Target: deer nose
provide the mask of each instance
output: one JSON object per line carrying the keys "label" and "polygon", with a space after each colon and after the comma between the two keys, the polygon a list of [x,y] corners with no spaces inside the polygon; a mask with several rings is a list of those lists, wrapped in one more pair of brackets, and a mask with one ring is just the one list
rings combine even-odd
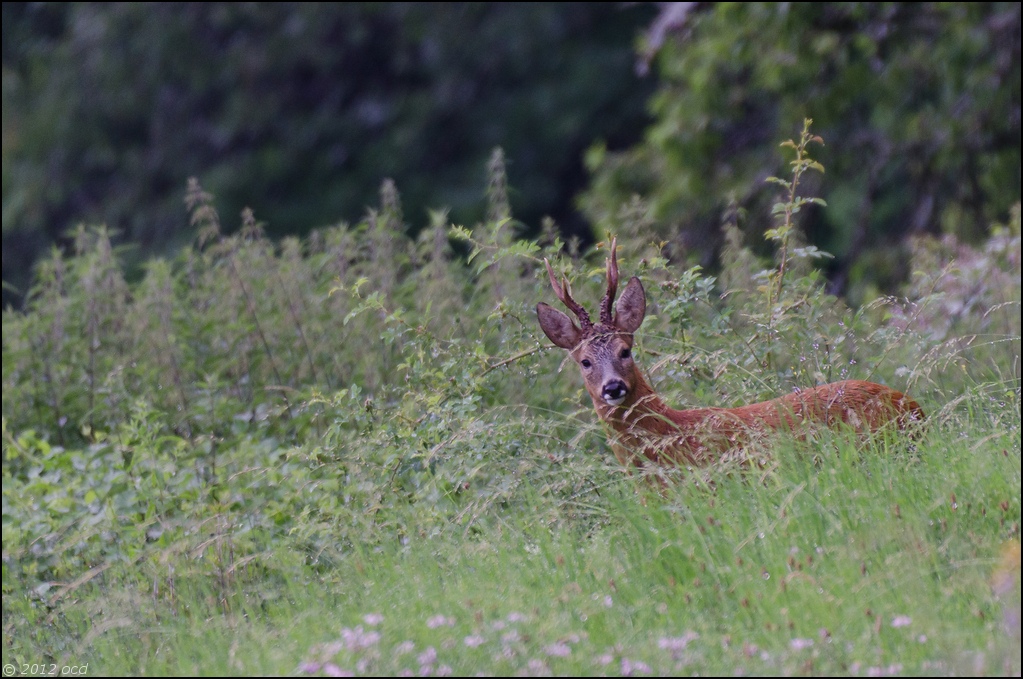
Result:
{"label": "deer nose", "polygon": [[602,398],[609,404],[615,406],[620,405],[625,399],[628,393],[628,386],[621,380],[612,380],[604,385],[602,389]]}

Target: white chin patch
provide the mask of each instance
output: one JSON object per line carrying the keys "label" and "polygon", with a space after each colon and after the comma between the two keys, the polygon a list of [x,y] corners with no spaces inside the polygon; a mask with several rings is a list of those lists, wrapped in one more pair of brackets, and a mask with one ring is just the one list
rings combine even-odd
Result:
{"label": "white chin patch", "polygon": [[618,398],[611,398],[605,397],[604,399],[606,403],[613,406],[617,406],[624,402],[626,397],[624,395]]}

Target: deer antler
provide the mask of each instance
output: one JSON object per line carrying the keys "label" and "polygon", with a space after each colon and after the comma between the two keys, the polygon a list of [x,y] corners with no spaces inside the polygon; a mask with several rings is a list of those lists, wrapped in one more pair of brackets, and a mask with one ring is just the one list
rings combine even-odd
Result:
{"label": "deer antler", "polygon": [[545,263],[551,284],[557,296],[568,309],[576,314],[580,322],[581,329],[585,332],[589,332],[593,328],[593,324],[587,311],[572,298],[570,286],[567,277],[563,277],[561,285],[559,286],[554,272],[548,260],[544,258]]}
{"label": "deer antler", "polygon": [[616,238],[612,238],[610,250],[610,257],[606,260],[607,268],[607,291],[601,303],[600,319],[602,324],[613,327],[615,326],[613,310],[614,301],[616,296],[619,279],[619,273],[616,255]]}

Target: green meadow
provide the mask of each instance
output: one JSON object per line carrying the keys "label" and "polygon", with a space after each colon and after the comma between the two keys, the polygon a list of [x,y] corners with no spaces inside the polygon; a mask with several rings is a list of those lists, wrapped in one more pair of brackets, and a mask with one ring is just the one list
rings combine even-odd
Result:
{"label": "green meadow", "polygon": [[[791,220],[768,231],[769,258],[727,220],[721,270],[713,276],[682,258],[669,262],[640,215],[624,215],[617,233],[622,274],[642,277],[652,306],[637,336],[636,359],[657,389],[676,407],[736,406],[827,381],[868,378],[911,394],[929,416],[920,431],[863,438],[842,431],[770,438],[748,449],[746,462],[675,471],[675,483],[660,495],[617,465],[575,367],[545,339],[536,322],[535,303],[555,301],[542,264],[545,256],[571,278],[575,297],[591,308],[602,293],[606,242],[589,251],[560,241],[550,224],[538,240],[516,240],[505,197],[491,195],[494,220],[469,227],[451,224],[441,211],[415,240],[405,235],[399,193],[388,183],[363,221],[318,230],[307,238],[270,241],[251,212],[225,227],[212,197],[193,182],[187,197],[198,240],[175,255],[130,271],[104,228],[79,228],[72,252],[41,261],[25,308],[3,312],[3,674],[578,675],[752,674],[937,675],[1020,673],[1020,207],[979,246],[921,236],[912,244],[912,275],[902,294],[853,307],[831,295]],[[800,206],[793,185],[778,205]]]}

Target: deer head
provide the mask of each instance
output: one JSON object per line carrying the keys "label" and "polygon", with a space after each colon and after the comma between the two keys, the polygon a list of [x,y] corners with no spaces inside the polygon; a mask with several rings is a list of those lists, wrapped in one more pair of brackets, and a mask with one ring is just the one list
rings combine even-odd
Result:
{"label": "deer head", "polygon": [[537,305],[538,320],[545,334],[556,346],[566,349],[579,367],[584,379],[586,388],[599,412],[621,407],[626,408],[632,405],[643,379],[632,357],[634,334],[644,320],[646,303],[644,290],[638,276],[630,279],[616,307],[614,301],[617,291],[619,276],[616,254],[616,239],[613,238],[607,263],[607,290],[600,307],[600,323],[594,324],[586,310],[573,299],[567,277],[559,285],[551,265],[544,259],[550,280],[556,294],[565,306],[577,316],[580,325],[575,324],[567,315],[542,302]]}

